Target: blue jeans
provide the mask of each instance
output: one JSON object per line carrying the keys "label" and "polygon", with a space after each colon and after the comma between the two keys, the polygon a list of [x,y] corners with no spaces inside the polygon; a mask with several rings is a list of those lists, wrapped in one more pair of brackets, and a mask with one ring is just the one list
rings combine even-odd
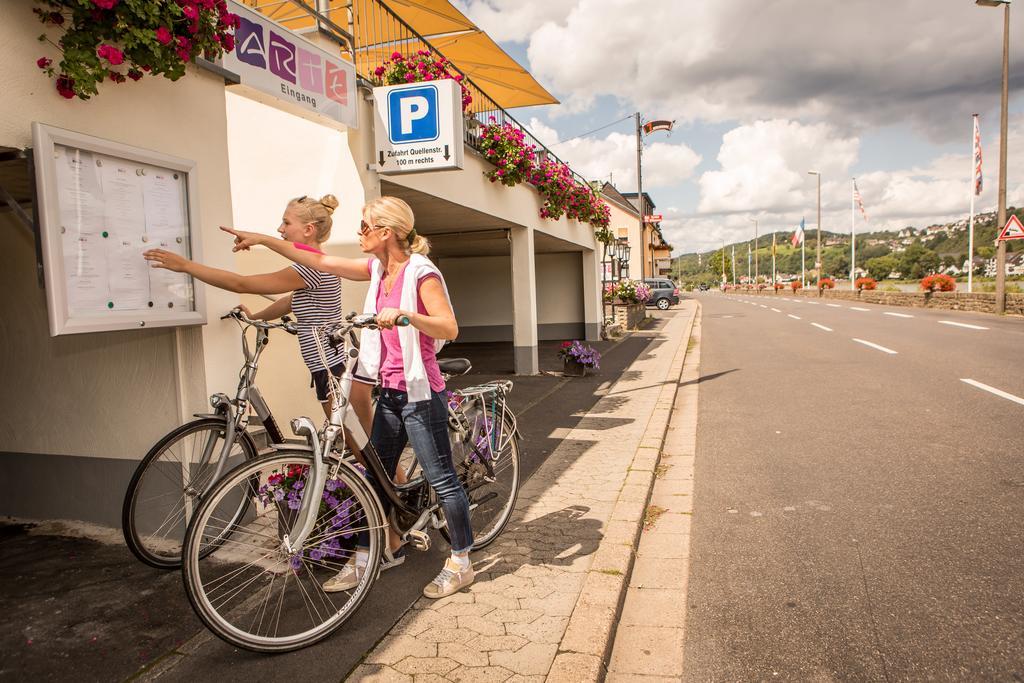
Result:
{"label": "blue jeans", "polygon": [[[393,479],[401,454],[407,443],[411,443],[417,459],[427,481],[437,494],[444,513],[454,553],[468,551],[473,543],[469,514],[469,500],[457,476],[452,459],[452,450],[448,432],[446,401],[442,393],[432,391],[430,400],[409,403],[407,392],[382,387],[371,430],[370,441],[377,452],[387,473]],[[386,513],[391,503],[381,494]]]}

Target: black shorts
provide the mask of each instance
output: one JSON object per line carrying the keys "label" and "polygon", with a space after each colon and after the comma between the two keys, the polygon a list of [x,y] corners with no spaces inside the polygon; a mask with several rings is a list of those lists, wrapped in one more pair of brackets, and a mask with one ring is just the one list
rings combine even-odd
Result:
{"label": "black shorts", "polygon": [[[311,371],[311,388],[315,388],[316,398],[322,403],[326,403],[329,399],[329,384],[327,370],[322,369],[315,371]],[[331,374],[336,378],[341,376],[345,369],[345,363],[341,362],[330,368]]]}

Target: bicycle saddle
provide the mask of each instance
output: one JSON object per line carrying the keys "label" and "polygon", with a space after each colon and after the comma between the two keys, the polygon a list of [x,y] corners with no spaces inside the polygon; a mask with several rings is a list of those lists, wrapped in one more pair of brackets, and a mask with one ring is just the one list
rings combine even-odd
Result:
{"label": "bicycle saddle", "polygon": [[468,359],[462,358],[448,358],[446,359],[438,359],[438,365],[441,372],[450,376],[456,376],[466,374],[472,367],[471,363]]}

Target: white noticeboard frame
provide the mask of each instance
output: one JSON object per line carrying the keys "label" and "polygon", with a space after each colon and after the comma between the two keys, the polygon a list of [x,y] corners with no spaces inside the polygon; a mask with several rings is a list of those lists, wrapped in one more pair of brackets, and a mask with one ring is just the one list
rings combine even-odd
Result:
{"label": "white noticeboard frame", "polygon": [[191,229],[199,224],[196,162],[34,122],[32,127],[40,229],[51,336],[106,331],[202,324],[207,322],[203,290],[186,274],[151,268],[141,255],[148,248],[164,248],[194,260],[201,259],[199,241]]}
{"label": "white noticeboard frame", "polygon": [[377,172],[382,175],[463,169],[464,160],[464,123],[461,105],[462,99],[461,86],[452,78],[391,86],[381,86],[373,88],[374,108],[374,134],[376,149]]}

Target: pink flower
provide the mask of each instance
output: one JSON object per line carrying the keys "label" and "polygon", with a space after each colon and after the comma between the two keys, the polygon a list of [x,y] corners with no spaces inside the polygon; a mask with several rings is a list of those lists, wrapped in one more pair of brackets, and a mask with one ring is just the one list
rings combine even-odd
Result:
{"label": "pink flower", "polygon": [[49,67],[52,63],[51,59],[46,57],[42,57],[37,60],[37,66],[41,69],[45,69]]}
{"label": "pink flower", "polygon": [[196,20],[199,14],[198,9],[193,5],[185,5],[182,9],[183,14],[190,20]]}
{"label": "pink flower", "polygon": [[97,8],[110,10],[117,4],[118,0],[92,0],[93,3]]}
{"label": "pink flower", "polygon": [[71,99],[75,96],[74,87],[74,79],[66,75],[61,75],[57,80],[55,85],[58,92],[61,96],[67,99]]}
{"label": "pink flower", "polygon": [[155,32],[155,36],[158,42],[163,45],[167,45],[171,43],[173,37],[170,31],[166,27],[160,26]]}
{"label": "pink flower", "polygon": [[143,77],[143,73],[136,69],[131,69],[127,72],[127,76],[134,81],[138,81]]}
{"label": "pink flower", "polygon": [[375,76],[379,78],[382,77],[386,70],[384,66],[378,66],[374,71]]}
{"label": "pink flower", "polygon": [[120,65],[124,60],[124,56],[122,52],[113,46],[106,44],[102,44],[97,50],[97,56],[108,61],[112,65]]}
{"label": "pink flower", "polygon": [[233,35],[229,34],[222,35],[221,43],[226,51],[230,52],[234,49],[235,45],[235,39]]}
{"label": "pink flower", "polygon": [[403,56],[399,51],[398,53],[397,51],[392,53],[391,58],[394,61],[401,61],[403,60]]}
{"label": "pink flower", "polygon": [[414,72],[410,72],[405,75],[405,80],[410,83],[415,81],[416,80],[416,76]]}

